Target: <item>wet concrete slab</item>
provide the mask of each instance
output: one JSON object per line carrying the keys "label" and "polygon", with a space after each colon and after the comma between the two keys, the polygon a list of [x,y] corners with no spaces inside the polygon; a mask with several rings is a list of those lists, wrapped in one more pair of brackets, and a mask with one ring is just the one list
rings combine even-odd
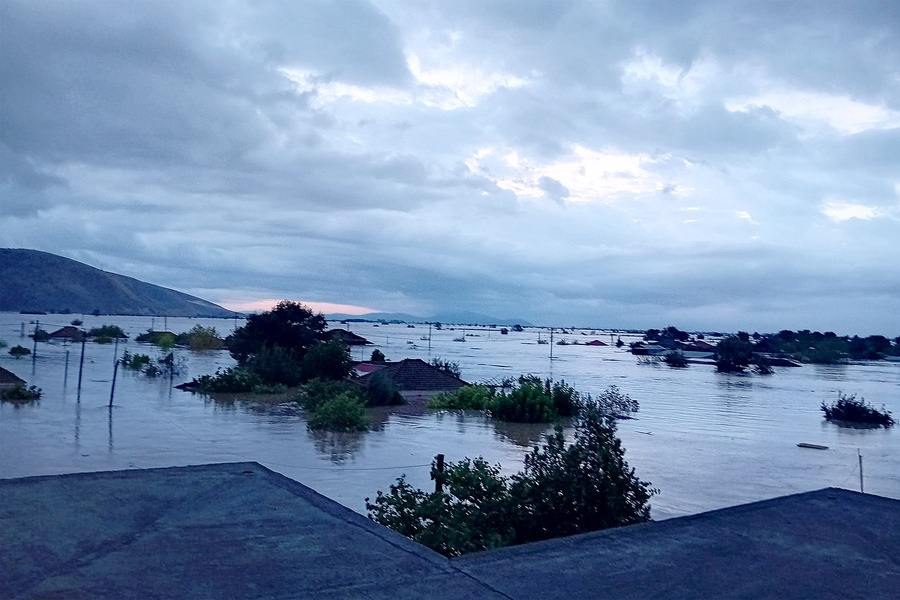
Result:
{"label": "wet concrete slab", "polygon": [[832,489],[785,497],[698,515],[476,554],[451,561],[256,463],[232,463],[177,468],[137,470],[0,480],[0,598],[567,598],[895,598],[900,580],[900,501]]}

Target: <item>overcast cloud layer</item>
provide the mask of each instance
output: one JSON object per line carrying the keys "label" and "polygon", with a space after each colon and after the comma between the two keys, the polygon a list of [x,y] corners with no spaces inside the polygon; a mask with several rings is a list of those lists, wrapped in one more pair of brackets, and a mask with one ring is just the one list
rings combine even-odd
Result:
{"label": "overcast cloud layer", "polygon": [[450,309],[524,318],[539,324],[765,331],[808,328],[847,334],[900,334],[900,3],[891,1],[740,2],[474,1],[123,2],[0,0],[0,246],[41,249],[237,308],[281,298],[427,315]]}

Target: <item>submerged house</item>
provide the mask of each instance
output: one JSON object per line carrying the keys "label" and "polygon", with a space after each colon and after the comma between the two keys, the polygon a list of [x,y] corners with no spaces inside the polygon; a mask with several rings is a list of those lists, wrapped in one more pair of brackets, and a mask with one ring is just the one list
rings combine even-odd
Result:
{"label": "submerged house", "polygon": [[7,369],[0,367],[0,391],[5,391],[24,386],[26,382]]}
{"label": "submerged house", "polygon": [[381,364],[373,363],[363,363],[357,366],[357,371],[362,364],[370,365],[374,367],[367,373],[356,379],[361,384],[366,384],[373,377],[377,375],[386,377],[396,386],[406,401],[425,400],[438,393],[448,391],[454,391],[469,384],[463,380],[438,368],[431,365],[420,359],[409,359]]}
{"label": "submerged house", "polygon": [[86,338],[85,333],[80,329],[74,326],[68,325],[49,334],[50,339],[59,340],[66,340],[74,342],[81,342]]}
{"label": "submerged house", "polygon": [[348,330],[342,329],[335,329],[328,332],[329,337],[340,341],[349,346],[372,345],[371,341]]}

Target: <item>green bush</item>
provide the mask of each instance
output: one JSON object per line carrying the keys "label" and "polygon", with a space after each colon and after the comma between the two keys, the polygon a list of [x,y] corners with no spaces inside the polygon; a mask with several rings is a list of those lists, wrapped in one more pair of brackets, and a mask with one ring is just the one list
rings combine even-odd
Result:
{"label": "green bush", "polygon": [[220,338],[214,327],[206,327],[196,324],[192,329],[187,332],[180,334],[174,338],[174,344],[181,346],[186,346],[192,351],[215,350],[221,350],[224,346],[224,339]]}
{"label": "green bush", "polygon": [[624,450],[616,434],[614,419],[590,407],[580,413],[575,423],[575,439],[567,446],[560,426],[546,439],[546,443],[526,456],[524,470],[510,478],[502,477],[499,466],[491,466],[480,458],[447,464],[443,473],[432,466],[432,478],[440,484],[440,491],[428,492],[413,488],[402,475],[387,493],[377,492],[374,502],[366,501],[369,518],[449,557],[470,552],[647,521],[651,518],[649,500],[657,491],[638,478],[624,459]]}
{"label": "green bush", "polygon": [[371,352],[370,362],[378,363],[381,362],[385,362],[386,358],[383,352],[378,349],[376,349]]}
{"label": "green bush", "polygon": [[322,402],[310,416],[308,420],[308,427],[312,430],[345,431],[365,431],[368,427],[368,420],[366,416],[364,404],[356,395],[345,392]]}
{"label": "green bush", "polygon": [[45,330],[41,328],[36,328],[34,332],[28,336],[38,342],[45,342],[51,339],[50,333]]}
{"label": "green bush", "polygon": [[151,363],[151,359],[149,355],[143,354],[131,354],[126,350],[123,354],[120,360],[123,367],[131,370],[142,371]]}
{"label": "green bush", "polygon": [[264,384],[256,373],[245,367],[235,367],[233,368],[217,369],[214,375],[204,375],[192,381],[193,386],[201,393],[243,393],[252,392],[254,387]]}
{"label": "green bush", "polygon": [[628,418],[630,414],[639,411],[639,403],[626,394],[622,393],[620,389],[615,385],[611,385],[595,399],[588,402],[594,409],[615,419]]}
{"label": "green bush", "polygon": [[253,394],[266,395],[285,394],[289,388],[282,384],[259,384],[253,386],[251,390]]}
{"label": "green bush", "polygon": [[315,411],[327,400],[346,393],[355,394],[357,398],[361,400],[358,386],[348,381],[342,381],[314,378],[303,385],[299,393],[297,401],[306,411]]}
{"label": "green bush", "polygon": [[458,362],[443,359],[439,357],[436,357],[431,360],[430,365],[443,372],[458,378],[461,378],[461,370]]}
{"label": "green bush", "polygon": [[431,397],[428,402],[427,407],[433,409],[456,410],[469,410],[476,411],[487,410],[493,400],[493,391],[488,386],[482,385],[471,385],[464,386],[455,391],[442,392]]}
{"label": "green bush", "polygon": [[112,339],[113,338],[117,338],[124,339],[128,337],[124,331],[118,325],[104,325],[100,327],[90,329],[87,335],[94,338],[103,337]]}
{"label": "green bush", "polygon": [[391,485],[387,494],[378,491],[374,503],[365,498],[369,517],[381,524],[446,556],[452,556],[509,545],[516,539],[512,523],[509,480],[501,475],[499,466],[491,466],[481,457],[474,459],[465,459],[457,463],[449,463],[441,474],[432,464],[432,478],[441,480],[444,492],[430,493],[415,489],[401,476],[396,483]]}
{"label": "green bush", "polygon": [[316,378],[339,380],[347,377],[353,369],[353,362],[347,345],[338,340],[330,340],[326,342],[316,342],[308,349],[301,362],[301,370],[304,380]]}
{"label": "green bush", "polygon": [[247,363],[247,368],[257,375],[261,383],[272,384],[279,383],[291,387],[298,386],[304,379],[302,371],[294,353],[279,346],[261,348]]}
{"label": "green bush", "polygon": [[372,376],[368,378],[364,393],[365,401],[368,406],[381,406],[400,405],[405,404],[405,400],[396,386],[384,373],[375,372]]}
{"label": "green bush", "polygon": [[669,367],[676,368],[687,368],[689,364],[683,353],[678,351],[670,351],[665,354],[664,361]]}
{"label": "green bush", "polygon": [[581,401],[580,394],[563,380],[558,382],[553,383],[550,392],[553,406],[558,416],[569,417],[576,415],[581,406]]}
{"label": "green bush", "polygon": [[163,331],[158,331],[148,330],[147,332],[137,336],[136,340],[137,342],[148,343],[158,346],[164,349],[170,349],[176,344],[176,337],[174,333]]}
{"label": "green bush", "polygon": [[31,350],[20,345],[16,345],[11,348],[8,353],[12,356],[16,358],[29,355],[31,354]]}
{"label": "green bush", "polygon": [[0,390],[0,400],[9,402],[15,404],[28,404],[39,400],[42,394],[42,390],[33,385],[28,387],[23,385],[19,385],[7,390]]}
{"label": "green bush", "polygon": [[878,425],[887,428],[892,427],[894,423],[891,412],[886,410],[882,407],[880,411],[867,403],[864,398],[857,399],[855,395],[846,395],[839,392],[837,402],[827,406],[823,401],[820,408],[825,414],[826,420]]}
{"label": "green bush", "polygon": [[489,409],[493,417],[503,420],[519,422],[551,422],[558,417],[552,397],[540,379],[532,376],[520,378],[519,384],[510,391],[495,395]]}

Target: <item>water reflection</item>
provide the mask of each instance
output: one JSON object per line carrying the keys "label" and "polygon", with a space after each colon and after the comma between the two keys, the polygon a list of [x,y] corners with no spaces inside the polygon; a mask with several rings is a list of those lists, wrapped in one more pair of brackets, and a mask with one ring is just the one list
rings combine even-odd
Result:
{"label": "water reflection", "polygon": [[341,465],[352,459],[356,453],[360,450],[365,433],[357,432],[338,432],[308,431],[309,435],[313,442],[316,451],[325,456],[334,464]]}
{"label": "water reflection", "polygon": [[517,423],[492,420],[492,424],[498,436],[502,439],[521,447],[530,449],[539,444],[543,441],[545,434],[552,432],[554,426],[543,423]]}
{"label": "water reflection", "polygon": [[842,364],[835,364],[833,365],[813,365],[817,377],[824,380],[835,381],[845,381],[847,378],[848,365]]}

